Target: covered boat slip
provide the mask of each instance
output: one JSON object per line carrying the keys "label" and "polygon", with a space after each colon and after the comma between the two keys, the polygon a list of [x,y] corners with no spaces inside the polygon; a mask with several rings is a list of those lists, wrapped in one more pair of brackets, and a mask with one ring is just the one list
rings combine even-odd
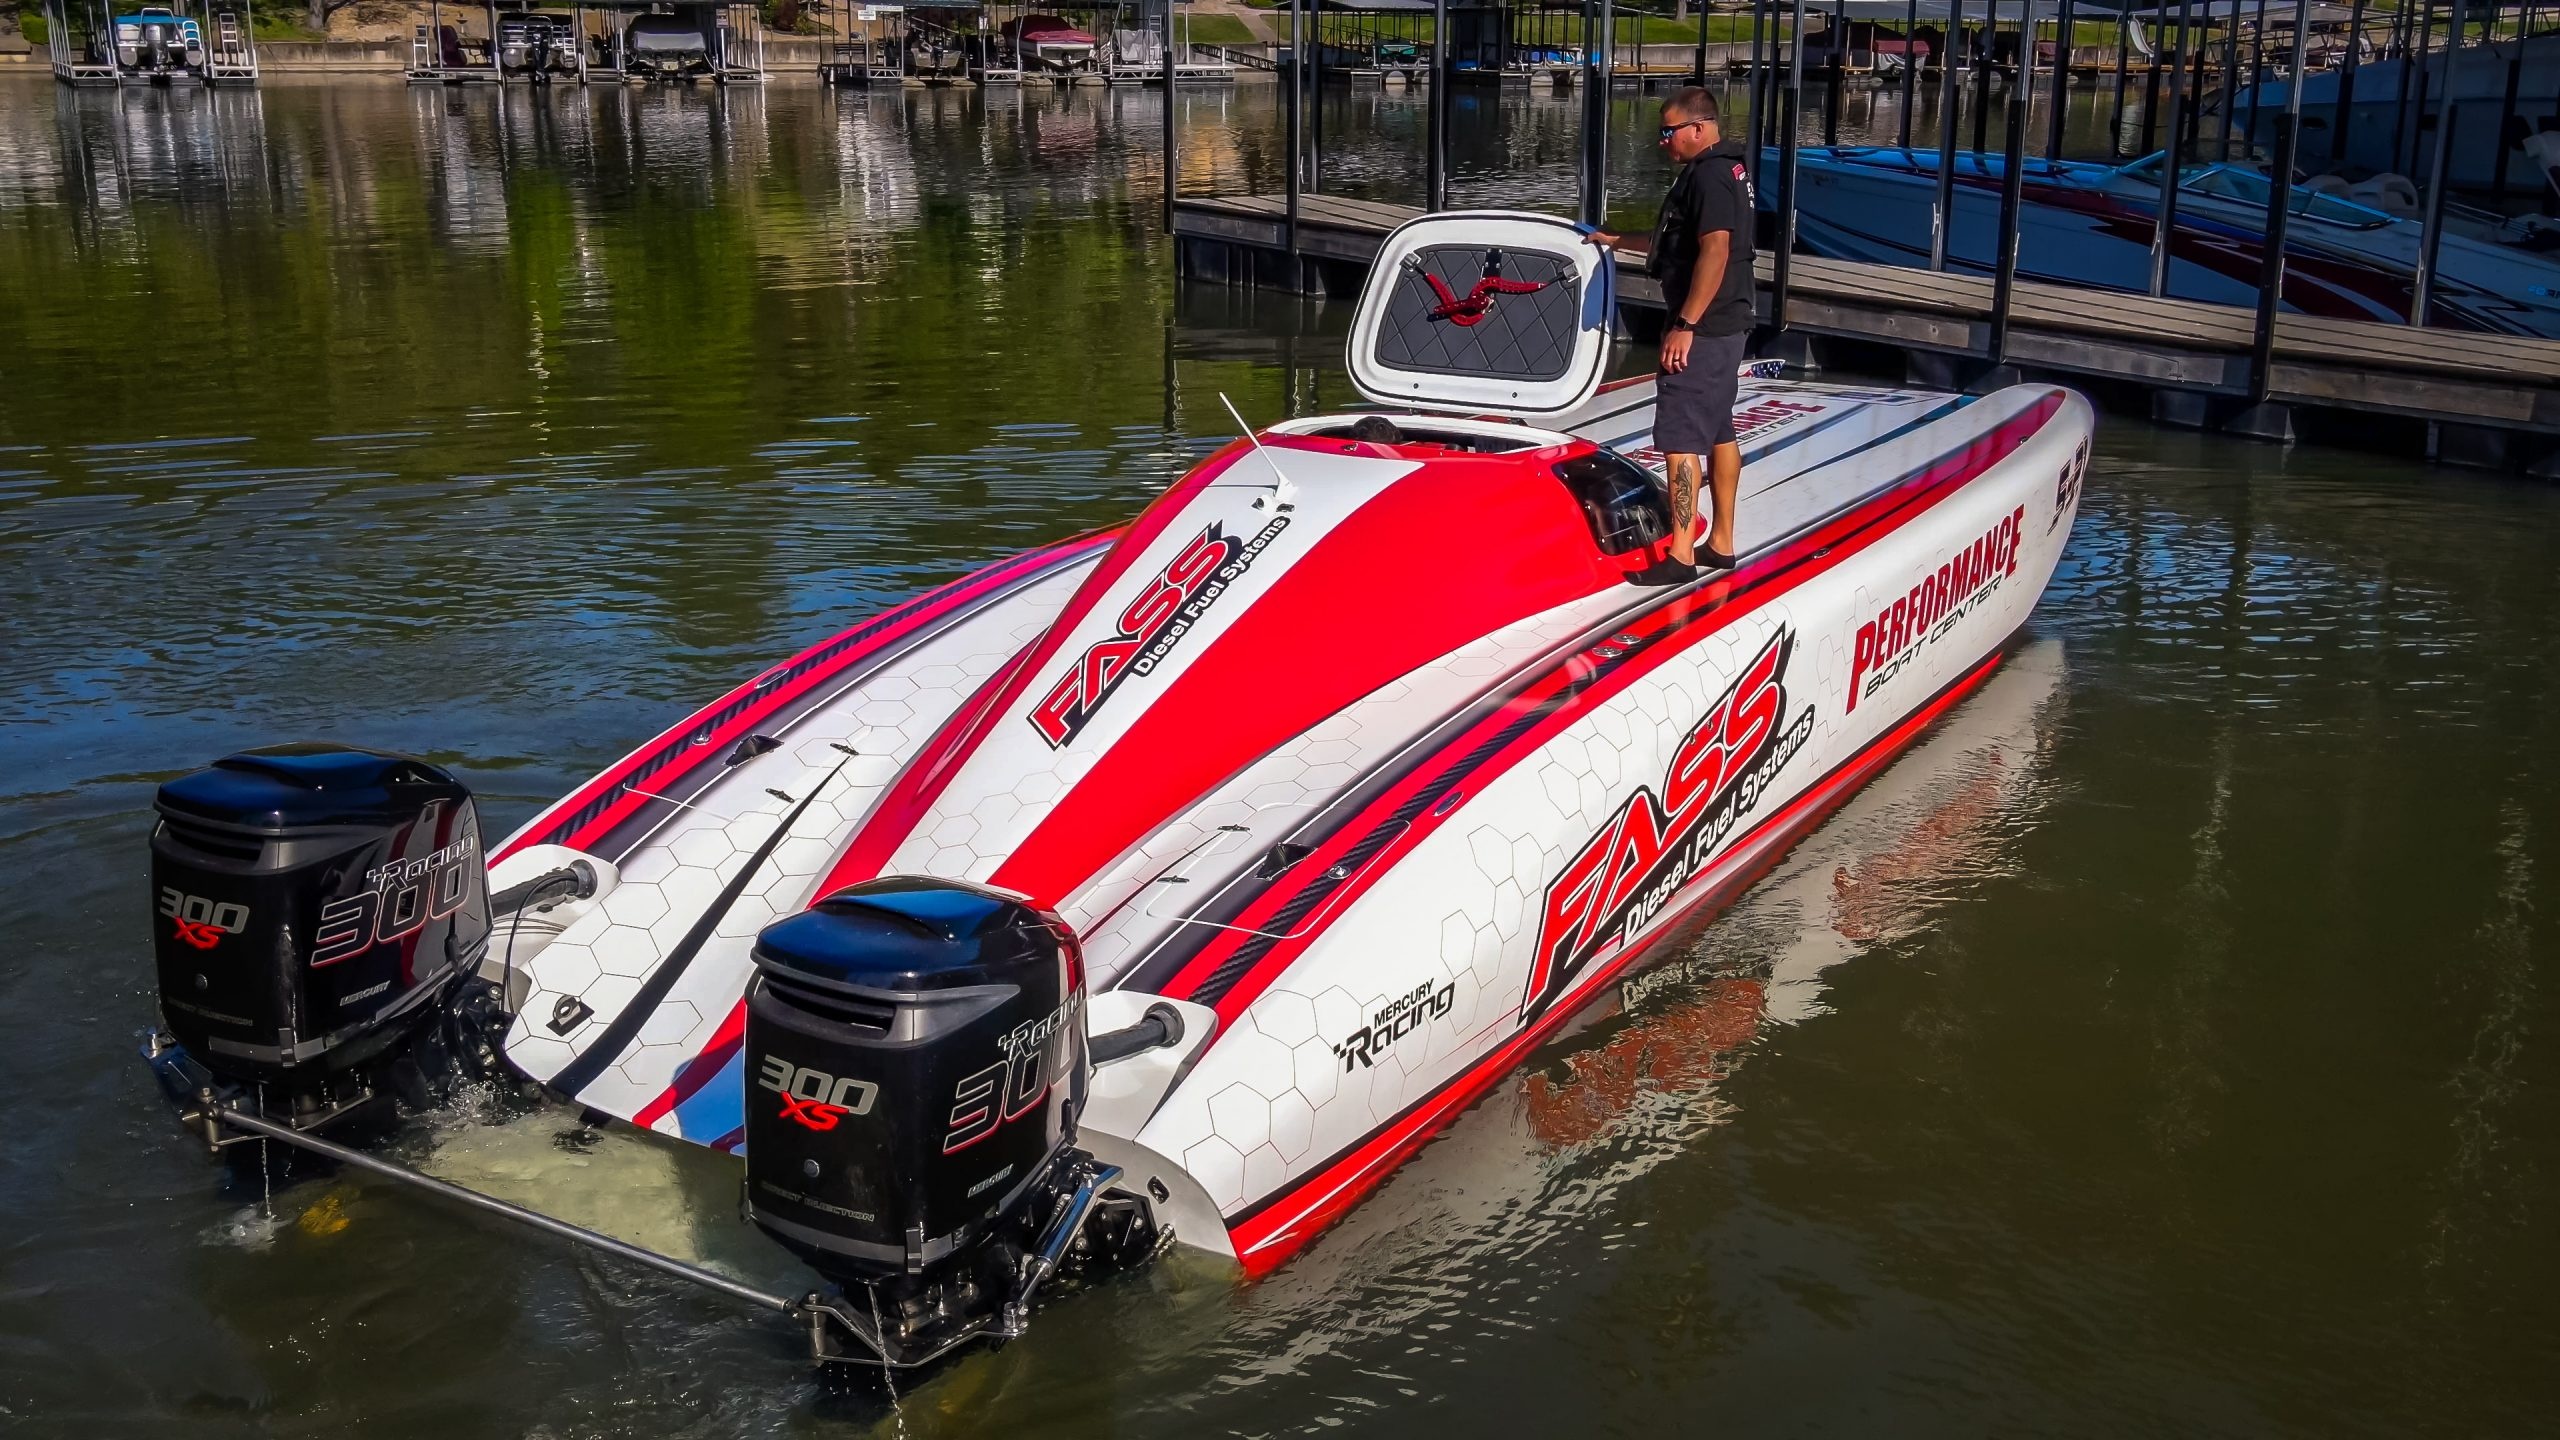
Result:
{"label": "covered boat slip", "polygon": [[139,3],[135,0],[45,0],[46,40],[54,78],[72,86],[203,84],[254,84],[259,76],[250,0],[174,0]]}
{"label": "covered boat slip", "polygon": [[[2560,342],[2278,314],[2263,376],[2258,374],[2255,315],[2248,309],[2019,280],[2002,317],[1994,277],[1793,255],[1783,270],[1766,251],[1758,259],[1760,315],[1791,330],[1778,341],[1788,359],[1907,363],[1915,383],[1974,388],[2036,374],[2116,383],[2164,421],[2290,438],[2297,434],[2293,411],[2327,412],[2342,423],[2393,415],[2425,427],[2426,447],[2436,458],[2501,467],[2536,464],[2560,429]],[[1286,195],[1181,196],[1171,212],[1180,268],[1198,280],[1328,294],[1354,291],[1388,232],[1422,213],[1413,207],[1305,192],[1293,226]],[[1632,258],[1621,257],[1617,300],[1649,330],[1661,304],[1659,288]]]}
{"label": "covered boat slip", "polygon": [[552,5],[533,0],[429,0],[411,38],[408,80],[426,84],[691,81],[708,80],[721,84],[760,84],[766,76],[761,15],[756,6],[733,0],[568,0]]}

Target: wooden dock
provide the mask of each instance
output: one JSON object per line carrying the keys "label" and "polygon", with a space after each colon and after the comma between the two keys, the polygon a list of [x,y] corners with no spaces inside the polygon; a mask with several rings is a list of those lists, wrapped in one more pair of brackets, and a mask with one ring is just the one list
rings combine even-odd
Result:
{"label": "wooden dock", "polygon": [[[1830,363],[1870,373],[1897,353],[1914,383],[1978,389],[2030,374],[2071,380],[2116,403],[2146,404],[2161,421],[2287,440],[2301,437],[2403,449],[2412,439],[2430,458],[2560,476],[2560,342],[2287,314],[2278,316],[2262,403],[2256,384],[2252,310],[2020,280],[2016,286],[2004,344],[1995,355],[1992,278],[1798,256],[1791,261],[1782,354],[1801,368]],[[1421,213],[1414,208],[1328,195],[1302,195],[1293,254],[1285,198],[1258,196],[1180,199],[1173,216],[1180,270],[1190,278],[1319,294],[1354,295],[1386,232]],[[1618,293],[1637,330],[1650,333],[1663,303],[1658,285],[1622,256]],[[1772,310],[1773,257],[1759,257],[1761,315]]]}

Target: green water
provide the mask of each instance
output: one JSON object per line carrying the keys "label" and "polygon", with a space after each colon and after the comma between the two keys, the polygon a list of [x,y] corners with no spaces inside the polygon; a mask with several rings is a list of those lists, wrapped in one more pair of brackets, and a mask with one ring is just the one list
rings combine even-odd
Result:
{"label": "green water", "polygon": [[[908,1434],[2531,1433],[2557,1402],[2560,994],[2544,974],[2560,851],[2560,507],[2537,485],[2104,423],[2078,534],[2005,691],[1958,714],[2000,743],[1914,754],[1633,1001],[1542,1054],[1302,1258],[1256,1287],[1180,1262],[1050,1307],[1026,1340],[910,1387],[893,1419],[875,1386],[814,1384],[787,1327],[365,1182],[230,1188],[176,1131],[132,1049],[152,1021],[143,848],[155,783],[238,746],[320,736],[412,749],[456,765],[501,830],[741,675],[898,597],[1034,541],[1118,519],[1230,432],[1220,392],[1256,421],[1342,399],[1338,307],[1174,287],[1159,219],[1158,99],[1149,94],[451,93],[355,82],[219,95],[73,94],[12,77],[0,91],[0,990],[7,1157],[0,1165],[0,1430],[34,1436],[667,1436]],[[496,1132],[448,1121],[409,1152],[436,1168],[764,1278],[790,1273],[734,1218],[724,1162],[546,1118]],[[1486,97],[1461,112],[1460,200],[1556,203],[1571,169],[1572,101]],[[1272,92],[1249,86],[1188,101],[1186,184],[1276,185]],[[1392,96],[1338,105],[1336,175],[1376,194],[1414,185],[1418,110]],[[1627,143],[1618,173],[1639,207],[1647,157]]]}

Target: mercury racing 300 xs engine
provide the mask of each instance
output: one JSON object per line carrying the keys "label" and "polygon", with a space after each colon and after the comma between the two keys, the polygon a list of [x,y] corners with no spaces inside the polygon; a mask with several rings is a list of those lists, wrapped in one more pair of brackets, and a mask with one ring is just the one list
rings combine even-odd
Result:
{"label": "mercury racing 300 xs engine", "polygon": [[[153,1064],[177,1099],[202,1105],[254,1095],[255,1108],[304,1130],[341,1120],[385,1093],[388,1070],[422,1047],[453,1049],[452,1022],[474,982],[493,924],[474,803],[468,789],[441,769],[408,757],[338,746],[294,745],[239,753],[162,785],[152,843],[155,953],[167,1037],[154,1037]],[[425,1084],[413,1069],[409,1090]]]}
{"label": "mercury racing 300 xs engine", "polygon": [[1058,917],[1008,893],[939,879],[889,878],[847,888],[759,935],[744,1027],[746,1198],[751,1220],[853,1296],[830,1313],[891,1364],[920,1365],[973,1336],[1019,1334],[1033,1293],[1061,1264],[1128,1263],[1147,1255],[1156,1237],[1142,1206],[1124,1196],[1097,1197],[1115,1173],[1073,1146],[1088,1079],[1082,962],[1074,936]]}

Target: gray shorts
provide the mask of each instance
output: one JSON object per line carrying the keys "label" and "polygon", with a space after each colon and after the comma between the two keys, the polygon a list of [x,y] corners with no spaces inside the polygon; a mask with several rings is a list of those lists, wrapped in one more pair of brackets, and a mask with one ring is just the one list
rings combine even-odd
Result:
{"label": "gray shorts", "polygon": [[1663,454],[1707,455],[1718,445],[1736,442],[1734,415],[1738,394],[1739,370],[1747,345],[1747,331],[1728,335],[1694,334],[1685,368],[1677,374],[1657,373],[1657,394],[1653,447]]}

